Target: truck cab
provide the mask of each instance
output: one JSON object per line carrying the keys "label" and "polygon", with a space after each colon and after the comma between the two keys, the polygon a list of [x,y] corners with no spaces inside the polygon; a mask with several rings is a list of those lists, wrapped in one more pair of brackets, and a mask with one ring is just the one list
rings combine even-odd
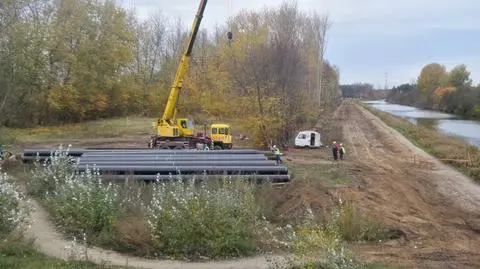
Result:
{"label": "truck cab", "polygon": [[231,149],[232,147],[232,135],[231,128],[229,125],[225,124],[212,124],[210,127],[210,136],[214,145],[214,149]]}

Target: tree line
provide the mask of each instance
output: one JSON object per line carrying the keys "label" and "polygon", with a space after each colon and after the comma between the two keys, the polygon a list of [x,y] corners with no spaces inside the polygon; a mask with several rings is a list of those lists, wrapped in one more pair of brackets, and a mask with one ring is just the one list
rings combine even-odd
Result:
{"label": "tree line", "polygon": [[342,96],[346,98],[357,98],[371,100],[385,99],[387,95],[388,90],[382,90],[376,89],[375,90],[373,85],[369,83],[352,83],[354,84],[340,85],[340,87],[342,92]]}
{"label": "tree line", "polygon": [[[5,0],[0,6],[0,124],[9,127],[22,127],[77,122],[102,118],[132,115],[161,116],[184,44],[190,30],[181,20],[165,16],[161,11],[141,22],[132,11],[116,5],[115,1],[85,0]],[[265,137],[277,132],[286,140],[296,128],[313,120],[319,108],[340,101],[341,93],[338,82],[339,70],[324,59],[326,35],[331,24],[328,17],[299,10],[296,3],[285,2],[274,8],[265,8],[259,11],[242,11],[228,19],[227,23],[220,25],[209,31],[202,29],[198,35],[180,99],[179,114],[207,117],[216,120],[241,117]],[[229,31],[233,33],[233,40],[226,39]]]}
{"label": "tree line", "polygon": [[437,63],[430,63],[423,67],[415,83],[408,83],[392,88],[387,97],[387,101],[407,105],[411,105],[422,108],[437,110],[458,115],[470,117],[480,118],[480,84],[476,86],[472,85],[471,74],[466,65],[461,64],[448,71],[444,65]]}

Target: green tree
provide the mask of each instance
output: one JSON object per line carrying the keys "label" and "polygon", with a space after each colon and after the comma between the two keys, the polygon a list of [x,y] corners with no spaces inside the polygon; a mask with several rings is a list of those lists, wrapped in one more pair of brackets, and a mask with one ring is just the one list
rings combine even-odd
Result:
{"label": "green tree", "polygon": [[460,64],[462,65],[455,66],[450,72],[448,77],[448,81],[449,85],[454,87],[465,86],[471,86],[472,81],[470,78],[470,71],[468,71],[466,65],[464,64]]}

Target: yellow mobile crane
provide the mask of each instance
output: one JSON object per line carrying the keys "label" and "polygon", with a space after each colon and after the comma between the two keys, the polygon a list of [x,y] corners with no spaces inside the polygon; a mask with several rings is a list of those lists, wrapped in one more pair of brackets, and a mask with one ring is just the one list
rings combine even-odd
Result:
{"label": "yellow mobile crane", "polygon": [[180,60],[165,109],[162,117],[152,124],[158,135],[152,136],[149,143],[149,148],[172,149],[179,149],[196,148],[198,144],[203,144],[216,149],[232,149],[232,140],[231,127],[227,124],[211,124],[210,129],[211,138],[202,133],[195,134],[192,121],[186,118],[176,118],[178,100],[184,77],[188,69],[189,61],[193,48],[194,42],[196,38],[207,2],[207,0],[201,0],[198,10],[193,23],[192,28],[187,45]]}

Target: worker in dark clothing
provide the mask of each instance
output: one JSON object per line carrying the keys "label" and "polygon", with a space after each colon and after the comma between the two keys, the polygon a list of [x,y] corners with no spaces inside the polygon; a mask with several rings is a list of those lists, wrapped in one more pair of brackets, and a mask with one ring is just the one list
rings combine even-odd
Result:
{"label": "worker in dark clothing", "polygon": [[339,152],[340,160],[343,160],[343,157],[345,153],[345,149],[342,142],[341,144],[340,142]]}
{"label": "worker in dark clothing", "polygon": [[338,145],[336,141],[334,141],[332,145],[332,152],[334,160],[335,161],[339,160],[338,159],[338,155],[339,149]]}

